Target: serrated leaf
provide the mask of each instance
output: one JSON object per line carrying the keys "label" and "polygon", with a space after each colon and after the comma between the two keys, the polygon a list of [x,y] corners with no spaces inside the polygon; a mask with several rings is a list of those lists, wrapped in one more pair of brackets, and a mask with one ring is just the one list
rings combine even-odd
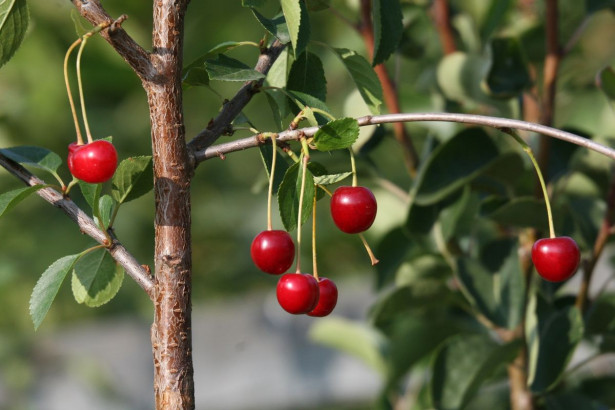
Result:
{"label": "serrated leaf", "polygon": [[414,199],[418,205],[427,205],[432,204],[443,199],[474,179],[483,171],[489,168],[492,162],[499,158],[499,150],[486,132],[478,128],[468,128],[454,136],[436,148],[427,160],[415,182],[416,195]]}
{"label": "serrated leaf", "polygon": [[[330,112],[329,107],[322,101],[317,98],[305,93],[294,91],[288,91],[289,97],[290,95],[292,101],[300,110],[306,107],[311,107],[316,108],[322,110],[326,112]],[[330,120],[324,116],[320,114],[316,114],[316,117],[319,123],[324,125]]]}
{"label": "serrated leaf", "polygon": [[343,172],[345,173],[331,174],[314,177],[314,183],[318,185],[328,185],[337,183],[342,181],[348,177],[352,175],[352,172]]}
{"label": "serrated leaf", "polygon": [[375,329],[361,322],[340,318],[329,317],[313,322],[309,332],[309,337],[314,341],[338,349],[359,359],[372,369],[383,375],[386,373],[386,366],[383,352],[386,350],[387,342],[383,335]]}
{"label": "serrated leaf", "polygon": [[75,263],[79,258],[81,254],[72,255],[66,256],[56,261],[46,269],[37,282],[33,290],[30,300],[30,314],[34,325],[35,331],[39,327],[46,315],[67,273],[72,270]]}
{"label": "serrated leaf", "polygon": [[102,191],[102,184],[92,184],[79,180],[78,183],[83,196],[86,201],[90,206],[94,213],[96,213],[99,199]]}
{"label": "serrated leaf", "polygon": [[10,60],[23,41],[26,33],[29,21],[29,14],[26,0],[4,0],[0,2],[0,67]]}
{"label": "serrated leaf", "polygon": [[486,91],[492,96],[496,98],[508,99],[517,96],[525,89],[531,85],[531,79],[526,59],[522,50],[521,44],[517,39],[510,37],[493,38],[489,44],[490,58],[490,66],[483,83]]}
{"label": "serrated leaf", "polygon": [[433,378],[431,384],[431,390],[434,408],[445,410],[462,409],[477,392],[480,387],[496,370],[512,361],[520,348],[520,343],[512,343],[505,345],[498,345],[486,335],[482,334],[470,335],[462,334],[452,338],[438,353],[433,365]]}
{"label": "serrated leaf", "polygon": [[284,15],[288,28],[291,44],[292,44],[295,56],[302,54],[306,47],[310,37],[311,28],[307,8],[303,0],[281,0],[282,11]]}
{"label": "serrated leaf", "polygon": [[377,65],[387,60],[396,50],[403,33],[403,17],[399,0],[374,0],[372,3],[372,13],[374,32],[374,48],[372,65]]}
{"label": "serrated leaf", "polygon": [[153,169],[151,156],[141,156],[124,159],[119,165],[112,179],[112,197],[120,204],[133,200],[147,193],[153,189]]}
{"label": "serrated leaf", "polygon": [[270,19],[266,18],[255,9],[252,9],[253,14],[259,22],[267,31],[278,39],[282,44],[286,44],[290,42],[290,36],[284,15],[281,13],[277,15]]}
{"label": "serrated leaf", "polygon": [[97,211],[100,216],[102,220],[101,222],[105,229],[109,228],[109,227],[115,206],[116,202],[110,195],[103,195],[99,200],[98,211]]}
{"label": "serrated leaf", "polygon": [[583,318],[579,310],[574,306],[567,306],[561,309],[556,309],[552,306],[537,293],[533,291],[528,304],[528,312],[525,325],[527,338],[528,354],[528,384],[533,392],[543,392],[557,384],[568,364],[577,345],[581,341],[584,330]]}
{"label": "serrated leaf", "polygon": [[12,209],[20,202],[26,198],[33,193],[45,187],[45,185],[35,185],[37,186],[32,186],[18,189],[7,192],[0,195],[0,217]]}
{"label": "serrated leaf", "polygon": [[[291,231],[297,227],[299,208],[299,202],[301,190],[302,174],[302,170],[301,163],[296,163],[291,166],[286,173],[278,191],[278,201],[279,209],[282,221],[286,230]],[[301,210],[301,224],[305,223],[310,217],[312,210],[315,192],[313,176],[309,169],[306,169],[306,177],[304,195]]]}
{"label": "serrated leaf", "polygon": [[342,48],[333,49],[344,64],[351,76],[359,92],[372,114],[379,114],[383,98],[383,94],[381,84],[373,68],[367,60],[353,50]]}
{"label": "serrated leaf", "polygon": [[73,294],[76,301],[90,307],[98,307],[110,301],[116,294],[121,286],[124,275],[124,271],[122,267],[118,265],[110,254],[104,249],[97,249],[85,255],[75,264],[71,282]]}
{"label": "serrated leaf", "polygon": [[210,59],[205,62],[205,68],[208,74],[210,80],[227,81],[238,81],[243,82],[263,79],[265,75],[251,68],[238,60],[228,57],[223,54],[219,54],[216,59]]}
{"label": "serrated leaf", "polygon": [[458,280],[471,304],[482,314],[498,326],[510,329],[515,328],[521,320],[524,306],[524,282],[519,261],[518,248],[515,242],[504,240],[491,242],[481,250],[481,260],[466,258],[457,259],[456,271]]}
{"label": "serrated leaf", "polygon": [[328,151],[340,149],[350,148],[359,136],[359,123],[353,118],[342,118],[329,122],[320,128],[314,135],[313,142],[317,149],[321,151]]}
{"label": "serrated leaf", "polygon": [[20,164],[27,166],[31,166],[35,168],[41,169],[56,175],[58,169],[62,164],[61,158],[55,153],[43,147],[31,146],[19,146],[10,148],[0,149],[0,153],[12,160]]}
{"label": "serrated leaf", "polygon": [[293,63],[289,73],[286,87],[290,91],[298,91],[312,96],[323,102],[326,101],[326,80],[322,62],[316,54],[309,52],[303,52]]}

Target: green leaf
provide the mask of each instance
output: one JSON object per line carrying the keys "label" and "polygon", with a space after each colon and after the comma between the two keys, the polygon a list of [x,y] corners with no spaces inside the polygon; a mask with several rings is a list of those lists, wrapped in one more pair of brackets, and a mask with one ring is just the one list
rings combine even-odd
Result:
{"label": "green leaf", "polygon": [[12,160],[20,164],[44,170],[56,176],[58,168],[63,164],[61,158],[55,153],[45,148],[34,146],[19,146],[11,148],[0,149],[0,153]]}
{"label": "green leaf", "polygon": [[318,185],[328,185],[337,183],[342,181],[352,175],[352,172],[343,172],[345,173],[331,174],[319,176],[315,176],[314,183]]}
{"label": "green leaf", "polygon": [[481,260],[466,258],[458,258],[456,268],[457,276],[466,296],[478,311],[498,326],[513,329],[520,323],[523,314],[524,304],[524,282],[519,261],[517,242],[506,240],[498,240],[487,244],[481,251]]}
{"label": "green leaf", "polygon": [[256,8],[265,6],[268,2],[270,0],[242,0],[242,6],[245,7]]}
{"label": "green leaf", "polygon": [[98,211],[97,211],[102,219],[102,224],[105,228],[105,229],[109,228],[111,221],[111,217],[112,217],[116,202],[110,195],[105,195],[100,198],[99,202]]}
{"label": "green leaf", "polygon": [[26,33],[29,21],[29,14],[26,0],[4,0],[0,2],[0,67],[10,60],[23,41]]}
{"label": "green leaf", "polygon": [[210,80],[229,81],[239,81],[243,82],[264,79],[265,75],[251,68],[238,60],[228,57],[223,54],[218,54],[217,59],[210,59],[205,62],[205,66]]}
{"label": "green leaf", "polygon": [[[276,152],[276,166],[273,185],[273,193],[277,192],[286,172],[288,171],[289,166],[285,159]],[[259,149],[261,154],[261,158],[265,167],[268,179],[270,178],[273,152],[273,146],[268,144],[259,146]]]}
{"label": "green leaf", "polygon": [[106,250],[101,248],[90,252],[85,255],[75,264],[71,282],[73,294],[77,302],[90,307],[98,307],[110,301],[116,294],[121,286],[124,275],[124,271],[122,267],[117,264],[113,258]]}
{"label": "green leaf", "polygon": [[483,85],[488,93],[495,98],[507,99],[517,96],[532,83],[526,59],[523,52],[521,44],[516,38],[509,37],[493,38],[489,44],[490,58],[490,67],[484,80]]}
{"label": "green leaf", "polygon": [[366,59],[352,50],[341,48],[335,48],[334,50],[346,67],[357,87],[362,97],[372,114],[379,114],[383,98],[383,93],[380,81],[377,76],[373,68]]}
{"label": "green leaf", "polygon": [[[287,91],[293,101],[299,109],[294,112],[296,112],[307,107],[311,107],[316,108],[322,110],[326,112],[330,112],[329,107],[322,101],[308,94],[300,92],[294,91]],[[324,125],[330,120],[324,116],[320,114],[315,114],[316,118],[320,124]]]}
{"label": "green leaf", "polygon": [[209,86],[209,75],[205,67],[194,67],[188,69],[183,76],[182,83],[182,87],[186,88],[190,86]]}
{"label": "green leaf", "polygon": [[328,151],[349,148],[354,144],[359,135],[359,124],[354,118],[342,118],[336,120],[330,121],[319,129],[314,136],[313,142],[317,149],[321,151]]}
{"label": "green leaf", "polygon": [[79,180],[78,183],[83,196],[86,201],[90,206],[94,213],[96,213],[99,199],[102,191],[102,184],[92,184]]}
{"label": "green leaf", "polygon": [[590,336],[603,335],[611,335],[615,336],[615,294],[611,293],[600,295],[591,305],[587,313],[586,324],[586,334]]}
{"label": "green leaf", "polygon": [[[555,395],[547,395],[545,398],[546,410],[606,410],[609,408],[604,404],[597,402],[594,398],[594,396],[586,396],[581,394],[570,392],[563,392]],[[612,392],[612,384],[610,389]]]}
{"label": "green leaf", "polygon": [[326,79],[322,62],[318,56],[312,53],[306,51],[300,55],[293,63],[290,70],[286,87],[290,91],[296,91],[310,95],[321,101],[326,101]]}
{"label": "green leaf", "polygon": [[206,64],[207,60],[213,59],[218,57],[218,55],[223,54],[245,43],[240,42],[228,41],[229,42],[224,42],[217,45],[204,54],[194,60],[183,69],[182,76],[182,83],[183,87],[192,86],[207,86],[209,83],[210,77],[206,68]]}
{"label": "green leaf", "polygon": [[306,0],[307,9],[310,11],[320,11],[328,9],[331,5],[331,0]]}
{"label": "green leaf", "polygon": [[600,87],[610,101],[615,101],[615,70],[611,67],[606,67],[600,71],[597,76],[597,81],[599,88]]}
{"label": "green leaf", "polygon": [[396,227],[385,234],[378,244],[376,250],[376,254],[379,255],[380,261],[375,267],[377,274],[377,288],[381,289],[395,277],[395,275],[404,261],[412,245],[408,237],[406,236],[405,231],[402,227]]}
{"label": "green leaf", "polygon": [[33,193],[45,187],[45,185],[38,185],[34,186],[26,187],[14,190],[1,194],[0,195],[0,217],[12,209],[20,202],[26,198]]}
{"label": "green leaf", "polygon": [[513,343],[505,345],[498,345],[485,334],[469,335],[463,334],[453,337],[439,352],[434,363],[431,390],[434,407],[440,410],[462,409],[478,391],[481,385],[501,367],[511,362],[516,355],[520,347],[519,343]]}
{"label": "green leaf", "polygon": [[439,201],[471,181],[489,167],[499,156],[499,151],[489,135],[483,130],[478,128],[469,128],[462,131],[436,148],[427,160],[415,182],[417,191],[415,201],[420,205],[428,205]]}
{"label": "green leaf", "polygon": [[301,55],[304,51],[309,40],[311,31],[309,17],[306,4],[303,0],[281,0],[282,11],[284,15],[287,24],[291,42],[293,47],[295,56]]}
{"label": "green leaf", "polygon": [[281,13],[277,15],[271,19],[268,19],[261,14],[256,10],[252,9],[253,14],[259,22],[267,31],[278,39],[282,44],[286,44],[290,42],[290,36],[284,15]]}
{"label": "green leaf", "polygon": [[387,342],[383,335],[373,328],[368,326],[361,322],[340,318],[328,317],[314,322],[309,331],[309,337],[314,341],[339,350],[361,360],[369,367],[379,373],[384,375],[386,371],[386,365],[383,353],[386,349]]}
{"label": "green leaf", "polygon": [[374,66],[382,63],[390,57],[396,50],[403,33],[403,17],[399,0],[374,0],[372,3],[372,8],[374,35],[374,57],[372,63]]}
{"label": "green leaf", "polygon": [[440,212],[439,221],[443,238],[447,241],[457,236],[463,236],[468,234],[476,227],[476,219],[480,203],[479,195],[471,190],[467,184],[461,195],[448,206],[444,207]]}
{"label": "green leaf", "polygon": [[528,304],[528,312],[526,322],[526,329],[528,352],[528,384],[533,392],[539,393],[547,390],[556,384],[560,379],[569,362],[576,347],[582,338],[584,330],[583,318],[579,310],[574,306],[567,306],[560,309],[556,309],[548,304],[539,294],[533,291]]}
{"label": "green leaf", "polygon": [[548,222],[545,204],[543,200],[536,199],[535,197],[518,197],[512,199],[485,216],[504,226],[521,227],[530,227],[542,230],[548,230]]}
{"label": "green leaf", "polygon": [[[278,201],[279,209],[282,221],[286,230],[291,231],[297,227],[299,208],[299,202],[301,190],[302,174],[302,167],[300,167],[300,163],[296,163],[288,169],[280,186],[278,192]],[[308,167],[306,171],[306,177],[303,201],[301,212],[301,224],[305,223],[310,217],[312,210],[315,191],[313,176]]]}
{"label": "green leaf", "polygon": [[133,200],[147,193],[153,189],[153,169],[151,156],[140,156],[136,157],[131,157],[124,160],[120,163],[112,179],[112,197],[120,204]]}
{"label": "green leaf", "polygon": [[80,254],[66,256],[56,261],[46,269],[34,287],[30,300],[30,314],[34,325],[35,331],[39,327],[46,315],[65,277],[82,254]]}

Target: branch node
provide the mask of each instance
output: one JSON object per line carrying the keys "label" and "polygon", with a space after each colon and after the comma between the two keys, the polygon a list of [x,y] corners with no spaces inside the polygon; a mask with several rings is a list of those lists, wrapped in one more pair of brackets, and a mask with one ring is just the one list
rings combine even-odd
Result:
{"label": "branch node", "polygon": [[128,20],[128,15],[124,14],[120,15],[115,21],[113,21],[108,29],[109,33],[112,34],[121,27],[121,25],[127,18]]}

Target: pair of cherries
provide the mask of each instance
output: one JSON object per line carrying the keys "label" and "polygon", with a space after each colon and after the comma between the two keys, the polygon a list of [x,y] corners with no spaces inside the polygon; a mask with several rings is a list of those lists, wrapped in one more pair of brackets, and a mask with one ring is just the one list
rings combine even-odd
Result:
{"label": "pair of cherries", "polygon": [[98,140],[85,144],[71,143],[68,148],[67,164],[72,175],[76,178],[86,182],[95,184],[105,182],[113,176],[117,167],[118,159],[117,153],[113,145],[109,142],[105,140]]}
{"label": "pair of cherries", "polygon": [[[319,317],[328,315],[334,308],[337,302],[338,293],[334,282],[326,278],[315,279],[312,275],[300,273],[287,273],[280,278],[276,291],[278,302],[283,309],[292,314],[306,314]],[[341,231],[352,234],[363,232],[369,228],[374,222],[377,210],[377,202],[372,192],[365,187],[353,186],[343,186],[336,189],[331,199],[330,208],[333,221]],[[278,230],[266,230],[256,236],[251,245],[251,257],[258,268],[264,272],[276,275],[282,274],[290,268],[294,260],[295,246],[290,236],[286,231]]]}

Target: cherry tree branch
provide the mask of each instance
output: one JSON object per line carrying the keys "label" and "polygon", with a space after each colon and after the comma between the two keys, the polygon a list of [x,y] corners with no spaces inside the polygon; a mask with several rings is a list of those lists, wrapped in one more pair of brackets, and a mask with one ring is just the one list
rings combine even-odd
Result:
{"label": "cherry tree branch", "polygon": [[[152,277],[147,271],[126,249],[115,237],[110,245],[108,235],[103,231],[99,227],[90,217],[69,198],[65,197],[58,191],[49,187],[38,189],[37,194],[43,199],[54,206],[60,209],[72,220],[77,224],[81,232],[89,236],[97,242],[105,246],[110,254],[114,258],[148,295],[152,300],[154,289],[154,283]],[[44,181],[35,176],[23,167],[15,162],[0,154],[0,165],[28,186],[47,185]]]}
{"label": "cherry tree branch", "polygon": [[[188,143],[188,149],[194,151],[202,150],[210,146],[222,135],[233,133],[230,124],[235,118],[249,102],[253,96],[258,92],[260,87],[263,83],[264,79],[257,81],[250,81],[245,83],[231,100],[226,102],[217,117],[208,124],[207,128],[203,130]],[[254,70],[266,75],[273,64],[286,46],[277,40],[268,48],[263,49],[255,66]]]}
{"label": "cherry tree branch", "polygon": [[128,17],[124,15],[115,20],[109,15],[102,5],[99,0],[71,0],[74,5],[82,17],[89,21],[94,26],[101,24],[108,23],[109,27],[101,31],[100,34],[130,66],[141,80],[151,80],[156,78],[158,73],[151,60],[150,54],[146,51],[131,37],[127,33],[120,25]]}
{"label": "cherry tree branch", "polygon": [[[401,113],[359,117],[357,120],[360,126],[375,125],[400,122],[454,122],[488,127],[498,129],[508,128],[536,133],[546,136],[560,139],[600,153],[615,160],[615,150],[591,140],[566,131],[559,130],[548,126],[519,120],[470,114],[444,113]],[[216,157],[223,157],[227,154],[265,144],[265,139],[261,138],[260,133],[252,136],[227,143],[211,146],[199,151],[195,152],[195,158],[198,163]],[[278,133],[278,141],[288,141],[297,140],[302,136],[311,137],[318,131],[319,127],[308,127],[303,129],[289,130]]]}

